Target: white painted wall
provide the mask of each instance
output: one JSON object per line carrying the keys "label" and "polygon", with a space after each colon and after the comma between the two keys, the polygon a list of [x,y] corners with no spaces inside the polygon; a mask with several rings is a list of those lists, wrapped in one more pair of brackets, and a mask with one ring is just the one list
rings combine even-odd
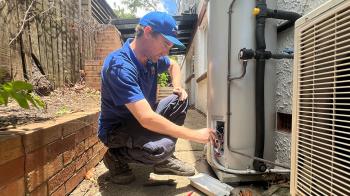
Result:
{"label": "white painted wall", "polygon": [[[200,77],[207,72],[208,63],[207,58],[207,54],[208,32],[208,20],[207,15],[205,15],[200,26],[199,27],[197,31],[197,36],[198,36],[196,44],[197,45],[196,49],[195,62],[195,78],[196,80]],[[196,90],[195,107],[202,112],[206,114],[207,112],[207,79],[205,79],[198,82],[196,82]]]}
{"label": "white painted wall", "polygon": [[[198,29],[193,39],[191,47],[186,55],[185,59],[186,59],[182,66],[181,70],[183,81],[185,81],[192,73],[196,76],[190,81],[185,84],[184,85],[189,94],[190,104],[196,106],[194,107],[204,113],[207,113],[207,79],[202,80],[198,84],[196,81],[202,74],[206,73],[207,69],[207,27],[208,21],[206,16],[203,17],[202,23]],[[184,3],[187,5],[197,1],[193,1],[189,0],[192,1],[186,4],[183,0],[179,4]],[[200,12],[199,8],[196,10]],[[198,6],[198,0],[197,3]]]}

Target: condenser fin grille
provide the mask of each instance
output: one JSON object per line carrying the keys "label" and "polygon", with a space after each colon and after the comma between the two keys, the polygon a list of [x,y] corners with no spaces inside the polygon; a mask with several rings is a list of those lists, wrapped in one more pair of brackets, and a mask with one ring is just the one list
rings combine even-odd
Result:
{"label": "condenser fin grille", "polygon": [[296,126],[296,150],[295,185],[296,193],[302,195],[350,195],[350,5],[349,1],[345,1],[343,6],[338,6],[332,11],[328,11],[319,18],[310,23],[303,26],[296,30],[296,52],[297,52],[294,69],[297,82],[293,83],[297,85],[295,104],[296,102],[296,120],[294,126]]}

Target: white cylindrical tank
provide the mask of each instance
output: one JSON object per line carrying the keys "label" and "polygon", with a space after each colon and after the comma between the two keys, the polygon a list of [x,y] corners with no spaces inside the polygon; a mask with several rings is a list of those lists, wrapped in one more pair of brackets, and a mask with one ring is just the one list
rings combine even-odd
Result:
{"label": "white cylindrical tank", "polygon": [[[240,152],[253,156],[255,151],[255,60],[249,60],[246,74],[244,78],[232,81],[230,90],[231,94],[231,109],[230,130],[227,130],[227,90],[228,38],[228,11],[231,1],[209,1],[208,6],[208,93],[208,107],[207,122],[210,127],[216,128],[217,121],[223,121],[225,125],[224,135],[224,151],[222,156],[217,157],[217,161],[224,167],[236,170],[244,170],[248,168],[252,169],[252,160],[237,154],[230,152],[227,145],[226,134],[230,132],[230,139],[231,148]],[[243,70],[242,64],[238,59],[238,54],[241,48],[255,49],[255,16],[251,13],[255,7],[255,0],[236,0],[233,6],[231,37],[231,77],[240,76]],[[265,73],[265,157],[273,161],[273,133],[275,126],[275,105],[274,101],[275,83],[275,66],[267,59]],[[266,25],[266,32],[265,30],[267,50],[275,51],[276,46],[277,36],[275,21],[268,19]],[[269,0],[267,6],[271,9],[275,9],[275,0]]]}

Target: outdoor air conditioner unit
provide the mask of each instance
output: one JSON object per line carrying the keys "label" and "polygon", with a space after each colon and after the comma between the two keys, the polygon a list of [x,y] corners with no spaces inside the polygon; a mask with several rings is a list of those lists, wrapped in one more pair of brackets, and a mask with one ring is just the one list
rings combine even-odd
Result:
{"label": "outdoor air conditioner unit", "polygon": [[295,28],[295,50],[293,88],[293,118],[291,174],[291,195],[350,195],[350,0],[330,0],[312,12],[297,20]]}

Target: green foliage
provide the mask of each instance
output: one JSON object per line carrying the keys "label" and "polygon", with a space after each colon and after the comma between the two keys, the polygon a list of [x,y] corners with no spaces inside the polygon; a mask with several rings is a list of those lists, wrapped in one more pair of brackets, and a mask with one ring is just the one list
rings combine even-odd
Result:
{"label": "green foliage", "polygon": [[[143,9],[147,11],[153,11],[157,10],[157,6],[160,2],[160,0],[123,0],[122,3],[123,6],[118,5],[115,3],[114,2],[113,9],[114,13],[116,14],[118,18],[125,19],[136,18],[136,16],[135,14],[137,13],[138,9]],[[122,8],[124,7],[128,8],[126,9]]]}
{"label": "green foliage", "polygon": [[169,79],[169,74],[166,72],[162,72],[164,73],[158,74],[158,84],[162,87],[166,87],[168,85]]}
{"label": "green foliage", "polygon": [[136,18],[136,17],[135,13],[132,13],[128,12],[123,8],[119,6],[117,6],[115,5],[113,9],[114,12],[118,18],[123,19],[129,19]]}
{"label": "green foliage", "polygon": [[157,10],[157,5],[160,4],[160,0],[123,0],[122,3],[123,4],[127,6],[132,13],[136,13],[138,9],[144,9],[148,11],[153,11]]}
{"label": "green foliage", "polygon": [[41,100],[39,96],[37,96],[32,93],[33,87],[31,84],[23,81],[15,81],[11,82],[7,82],[3,84],[0,85],[0,105],[7,105],[8,103],[8,99],[11,98],[15,100],[22,108],[29,109],[29,105],[28,101],[34,106],[37,108],[43,108],[45,107],[45,103]]}
{"label": "green foliage", "polygon": [[55,114],[59,116],[62,116],[63,115],[71,112],[70,109],[65,106],[62,106],[62,108],[61,106]]}

